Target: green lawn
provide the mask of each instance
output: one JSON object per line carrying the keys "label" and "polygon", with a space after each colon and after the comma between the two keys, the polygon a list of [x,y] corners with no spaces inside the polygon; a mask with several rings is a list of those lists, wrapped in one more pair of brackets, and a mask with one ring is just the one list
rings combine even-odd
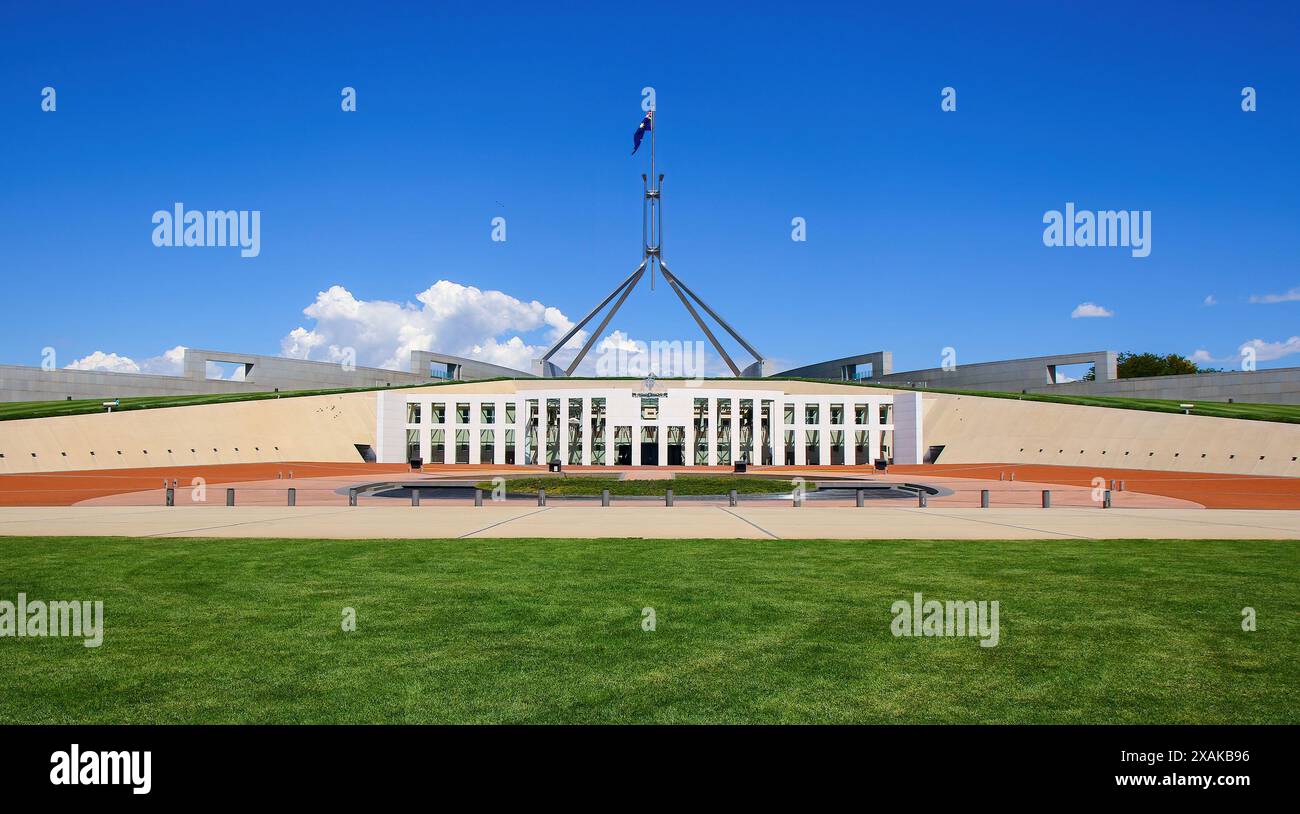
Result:
{"label": "green lawn", "polygon": [[[545,489],[548,496],[599,496],[603,490],[608,490],[612,496],[663,496],[670,487],[676,496],[726,496],[731,489],[743,494],[772,494],[789,492],[792,487],[790,479],[740,476],[677,476],[671,479],[627,480],[604,476],[575,475],[506,479],[506,492],[513,494],[534,494],[540,489]],[[805,481],[805,491],[814,491],[818,485],[812,481]],[[489,490],[493,488],[491,480],[476,484],[482,489]]]}
{"label": "green lawn", "polygon": [[[778,541],[534,540],[324,541],[82,538],[2,538],[0,544],[0,599],[103,599],[107,629],[102,647],[93,650],[72,639],[0,639],[0,723],[191,722],[1300,722],[1300,544],[1294,541],[1234,542],[1150,541]],[[1000,601],[1001,643],[984,649],[972,638],[894,638],[890,604],[917,591],[933,599]],[[1242,607],[1258,610],[1258,631],[1241,631]],[[356,608],[358,630],[340,630],[342,608]],[[644,607],[656,609],[657,631],[641,630]]]}
{"label": "green lawn", "polygon": [[[114,412],[169,407],[178,407],[236,402],[372,391],[384,389],[402,389],[443,385],[457,383],[452,381],[431,381],[426,383],[408,384],[386,388],[378,387],[364,387],[261,392],[238,392],[234,393],[127,397],[118,399],[119,405],[113,408]],[[98,413],[106,412],[102,402],[113,399],[82,399],[78,400],[30,401],[0,403],[0,421]],[[488,379],[483,381],[497,381],[501,379]]]}

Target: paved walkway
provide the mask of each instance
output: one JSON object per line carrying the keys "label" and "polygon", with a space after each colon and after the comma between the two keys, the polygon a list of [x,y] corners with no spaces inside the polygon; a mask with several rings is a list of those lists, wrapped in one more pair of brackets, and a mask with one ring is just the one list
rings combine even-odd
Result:
{"label": "paved walkway", "polygon": [[454,505],[390,506],[304,506],[294,507],[245,506],[161,507],[129,506],[0,508],[0,536],[156,536],[318,538],[598,537],[639,538],[1048,539],[1179,538],[1202,539],[1300,539],[1300,510],[1109,509],[1063,507],[1051,509],[1002,508],[800,507],[764,505],[716,506],[625,506],[556,505],[541,507],[523,501],[479,507]]}

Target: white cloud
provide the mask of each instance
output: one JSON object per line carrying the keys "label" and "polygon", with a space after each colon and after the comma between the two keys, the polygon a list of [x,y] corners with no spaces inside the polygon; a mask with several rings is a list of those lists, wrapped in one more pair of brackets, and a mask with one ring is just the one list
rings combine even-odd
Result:
{"label": "white cloud", "polygon": [[1217,300],[1212,294],[1205,297],[1203,303],[1206,306],[1213,306],[1218,304]]}
{"label": "white cloud", "polygon": [[1270,304],[1296,301],[1300,301],[1300,287],[1296,287],[1280,294],[1251,295],[1249,298],[1249,303],[1264,304]]}
{"label": "white cloud", "polygon": [[186,346],[178,345],[157,356],[151,357],[140,364],[141,372],[162,375],[180,375],[183,371],[183,363]]}
{"label": "white cloud", "polygon": [[1248,347],[1254,348],[1257,361],[1269,361],[1279,359],[1294,354],[1300,353],[1300,336],[1294,336],[1282,342],[1266,342],[1260,339],[1253,339],[1243,343],[1239,347],[1239,351]]}
{"label": "white cloud", "polygon": [[1113,312],[1099,305],[1089,302],[1084,302],[1074,308],[1071,314],[1071,318],[1086,318],[1109,317],[1113,316]]}
{"label": "white cloud", "polygon": [[1209,351],[1202,349],[1197,349],[1189,357],[1192,362],[1202,365],[1213,363],[1219,360],[1212,356]]}
{"label": "white cloud", "polygon": [[[441,279],[416,296],[417,303],[358,299],[343,286],[333,285],[302,312],[316,321],[310,329],[299,326],[281,339],[281,353],[292,358],[341,359],[348,348],[354,349],[357,364],[392,369],[407,369],[411,350],[434,350],[531,372],[532,361],[574,325],[559,309],[534,301],[526,302],[499,291],[486,291]],[[561,354],[571,358],[587,335],[580,331]],[[538,334],[531,343],[526,337],[529,333]]]}
{"label": "white cloud", "polygon": [[131,358],[113,353],[107,353],[97,350],[92,353],[66,366],[66,369],[79,370],[93,370],[126,373],[141,373],[141,367]]}

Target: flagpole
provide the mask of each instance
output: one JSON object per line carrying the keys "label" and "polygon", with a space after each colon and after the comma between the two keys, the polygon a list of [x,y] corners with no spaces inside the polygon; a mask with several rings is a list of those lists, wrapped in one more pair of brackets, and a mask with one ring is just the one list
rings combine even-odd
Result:
{"label": "flagpole", "polygon": [[[656,195],[651,201],[651,236],[658,244],[658,230],[656,225],[659,215],[658,184],[655,173],[656,145],[655,141],[656,137],[657,124],[653,118],[656,109],[651,108],[651,163],[650,184]],[[654,291],[655,271],[655,262],[652,258],[650,266],[650,289]]]}

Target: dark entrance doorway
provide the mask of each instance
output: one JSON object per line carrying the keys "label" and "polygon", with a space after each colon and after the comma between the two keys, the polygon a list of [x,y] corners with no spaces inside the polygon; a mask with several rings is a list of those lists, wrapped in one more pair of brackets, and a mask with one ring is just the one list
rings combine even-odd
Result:
{"label": "dark entrance doorway", "polygon": [[641,442],[641,466],[655,466],[659,465],[658,454],[659,448],[657,442]]}

